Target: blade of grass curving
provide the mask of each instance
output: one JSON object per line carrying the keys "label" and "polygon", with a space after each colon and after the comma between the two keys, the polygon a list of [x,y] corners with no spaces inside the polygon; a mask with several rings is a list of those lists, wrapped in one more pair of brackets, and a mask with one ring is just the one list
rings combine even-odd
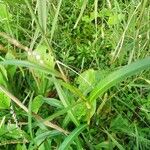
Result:
{"label": "blade of grass curving", "polygon": [[38,14],[38,19],[42,29],[44,32],[45,33],[46,33],[47,21],[47,9],[46,0],[37,0]]}
{"label": "blade of grass curving", "polygon": [[71,132],[69,136],[67,136],[65,140],[63,142],[58,149],[59,150],[66,150],[70,145],[77,137],[87,126],[86,123],[85,125],[81,125],[75,129],[75,130]]}
{"label": "blade of grass curving", "polygon": [[61,75],[55,70],[50,69],[43,66],[41,66],[37,64],[29,62],[30,61],[19,60],[13,59],[15,60],[8,60],[0,61],[0,64],[3,65],[13,65],[21,67],[25,67],[33,69],[38,70],[44,73],[53,75],[57,77],[60,77],[61,79]]}
{"label": "blade of grass curving", "polygon": [[84,0],[82,5],[81,10],[79,15],[73,28],[75,29],[77,26],[83,14],[85,9],[88,2],[88,0]]}
{"label": "blade of grass curving", "polygon": [[55,30],[56,25],[58,18],[59,13],[62,2],[62,0],[59,0],[58,7],[57,7],[55,15],[52,23],[51,34],[50,43],[52,41]]}
{"label": "blade of grass curving", "polygon": [[[62,102],[64,106],[65,107],[69,107],[70,106],[70,102],[69,104],[68,98],[65,94],[62,88],[61,87],[61,86],[58,81],[54,78],[54,83],[59,96],[59,97]],[[69,116],[72,121],[73,121],[76,126],[80,125],[79,124],[79,122],[76,118],[72,112],[73,111],[68,111]]]}
{"label": "blade of grass curving", "polygon": [[[127,65],[116,71],[115,71],[109,75],[99,82],[95,88],[94,88],[90,94],[89,98],[90,102],[93,102],[94,101],[105,92],[110,88],[118,83],[122,81],[128,77],[132,76],[133,75],[146,69],[150,68],[150,57],[147,57],[147,58],[140,60],[137,61],[131,64]],[[106,101],[103,101],[101,105],[101,109],[103,107]]]}

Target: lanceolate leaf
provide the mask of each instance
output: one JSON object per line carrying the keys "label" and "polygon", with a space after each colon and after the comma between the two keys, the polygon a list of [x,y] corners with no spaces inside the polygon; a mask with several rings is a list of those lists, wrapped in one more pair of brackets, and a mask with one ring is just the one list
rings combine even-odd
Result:
{"label": "lanceolate leaf", "polygon": [[92,103],[94,101],[106,91],[110,88],[116,84],[133,75],[146,69],[150,68],[150,57],[148,57],[142,60],[139,60],[131,64],[127,65],[116,71],[115,71],[106,77],[97,84],[97,85],[92,91],[89,97],[89,99]]}
{"label": "lanceolate leaf", "polygon": [[69,136],[67,136],[67,137],[60,146],[58,150],[66,150],[69,146],[76,138],[87,126],[86,124],[84,125],[82,125],[78,127],[72,132],[71,132]]}
{"label": "lanceolate leaf", "polygon": [[46,0],[37,0],[38,12],[38,19],[41,26],[44,32],[45,33],[46,33],[47,19],[47,9]]}
{"label": "lanceolate leaf", "polygon": [[32,63],[28,61],[19,60],[13,59],[15,60],[10,60],[0,61],[0,64],[3,65],[12,65],[21,67],[25,67],[33,69],[38,70],[44,73],[53,75],[57,77],[61,77],[61,75],[56,71],[52,69],[47,68],[43,66],[37,65],[39,64]]}

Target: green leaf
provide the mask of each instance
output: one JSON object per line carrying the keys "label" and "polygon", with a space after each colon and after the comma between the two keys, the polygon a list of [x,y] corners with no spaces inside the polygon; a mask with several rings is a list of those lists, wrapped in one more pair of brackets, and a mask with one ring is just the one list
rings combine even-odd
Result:
{"label": "green leaf", "polygon": [[44,101],[43,100],[43,96],[41,95],[36,96],[33,100],[32,105],[32,112],[37,113],[38,113],[38,112]]}
{"label": "green leaf", "polygon": [[78,85],[79,90],[83,92],[84,94],[85,92],[85,95],[90,91],[92,90],[94,83],[95,85],[96,79],[96,71],[92,69],[88,69],[90,70],[87,70],[80,74],[80,75],[76,80],[76,81],[79,86]]}
{"label": "green leaf", "polygon": [[[65,107],[71,106],[70,105],[70,103],[67,96],[63,90],[61,86],[58,81],[54,78],[54,83],[58,94],[61,101],[64,106]],[[79,122],[76,118],[73,112],[71,110],[69,111],[68,112],[69,116],[72,121],[73,121],[76,126],[80,125],[79,124]]]}
{"label": "green leaf", "polygon": [[109,25],[115,25],[119,23],[123,20],[124,16],[125,15],[119,14],[113,14],[115,15],[110,15],[108,22]]}
{"label": "green leaf", "polygon": [[64,108],[61,101],[53,98],[44,98],[43,96],[43,101],[48,104],[54,107],[59,108]]}
{"label": "green leaf", "polygon": [[46,33],[47,21],[47,13],[48,15],[47,10],[46,0],[37,0],[38,14],[38,19],[41,26],[44,32],[45,33]]}
{"label": "green leaf", "polygon": [[6,127],[6,125],[0,128],[0,137],[4,137],[3,138],[5,137],[6,140],[8,138],[11,139],[9,138],[14,139],[21,139],[23,135],[24,137],[25,133],[26,132],[23,132],[20,128],[16,128],[16,124],[11,124],[7,125]]}
{"label": "green leaf", "polygon": [[45,63],[49,68],[54,69],[55,64],[54,59],[54,58],[50,52],[48,51],[48,47],[44,44],[39,44],[36,49],[35,52],[36,52],[42,57],[40,58],[44,61],[44,65]]}
{"label": "green leaf", "polygon": [[0,109],[9,109],[11,100],[6,94],[1,91],[0,92]]}
{"label": "green leaf", "polygon": [[8,20],[7,6],[5,4],[1,4],[0,2],[0,11],[1,9],[0,14],[0,21],[4,21]]}
{"label": "green leaf", "polygon": [[[118,70],[113,72],[113,73],[110,74],[102,80],[100,80],[100,81],[97,85],[92,91],[90,94],[89,99],[89,101],[93,104],[99,96],[100,96],[110,88],[120,82],[126,79],[126,78],[136,74],[146,69],[149,69],[150,67],[150,57],[148,57],[142,60],[139,60],[131,64],[125,66]],[[99,107],[101,110],[105,103],[106,103],[107,99],[106,100],[102,102],[101,107],[101,108]],[[91,117],[93,114],[92,112]]]}
{"label": "green leaf", "polygon": [[[11,78],[13,78],[13,77],[16,72],[17,67],[15,66],[7,66],[7,71]],[[12,52],[13,51],[8,51],[6,55],[5,56],[6,60],[16,59],[15,58],[15,57]]]}
{"label": "green leaf", "polygon": [[8,60],[0,61],[0,64],[3,65],[11,65],[25,67],[37,70],[47,74],[49,74],[59,77],[61,76],[58,72],[52,69],[42,66],[38,65],[39,64],[32,63],[28,61],[19,60],[13,59],[15,60]]}
{"label": "green leaf", "polygon": [[71,132],[69,136],[67,136],[65,140],[63,142],[58,149],[59,150],[67,150],[67,149],[70,145],[77,137],[87,126],[86,123],[85,125],[81,125],[75,129],[75,130]]}
{"label": "green leaf", "polygon": [[0,66],[0,84],[5,85],[3,86],[7,86],[7,79],[8,81],[7,73],[6,69],[1,65]]}

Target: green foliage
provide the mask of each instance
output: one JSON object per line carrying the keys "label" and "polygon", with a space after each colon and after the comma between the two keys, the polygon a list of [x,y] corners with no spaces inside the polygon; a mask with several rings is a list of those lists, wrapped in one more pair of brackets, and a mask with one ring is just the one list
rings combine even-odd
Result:
{"label": "green foliage", "polygon": [[0,92],[0,109],[9,109],[11,100],[7,95],[2,92]]}
{"label": "green foliage", "polygon": [[31,109],[33,111],[31,112],[38,113],[39,110],[43,103],[43,97],[40,95],[36,96],[33,100]]}
{"label": "green foliage", "polygon": [[148,0],[138,1],[131,0],[127,1],[100,1],[96,0],[92,1],[73,1],[69,0],[65,1],[32,0],[0,0],[0,90],[0,149],[29,150],[38,150],[61,149],[59,150],[88,149],[92,150],[135,149],[148,150],[150,146],[150,89],[150,80],[149,33],[150,9]]}
{"label": "green foliage", "polygon": [[69,146],[78,135],[85,129],[87,125],[82,125],[80,126],[73,131],[72,130],[72,134],[71,132],[70,134],[63,142],[58,149],[60,150],[64,150],[68,148]]}

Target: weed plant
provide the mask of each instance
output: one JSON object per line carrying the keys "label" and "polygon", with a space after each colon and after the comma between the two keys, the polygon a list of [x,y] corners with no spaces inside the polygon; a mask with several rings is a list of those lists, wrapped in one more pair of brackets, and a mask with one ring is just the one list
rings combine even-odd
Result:
{"label": "weed plant", "polygon": [[0,150],[51,150],[55,149],[62,150],[117,150],[150,150],[150,145],[150,55],[150,2],[146,0],[78,0],[74,1],[70,0],[0,0]]}

